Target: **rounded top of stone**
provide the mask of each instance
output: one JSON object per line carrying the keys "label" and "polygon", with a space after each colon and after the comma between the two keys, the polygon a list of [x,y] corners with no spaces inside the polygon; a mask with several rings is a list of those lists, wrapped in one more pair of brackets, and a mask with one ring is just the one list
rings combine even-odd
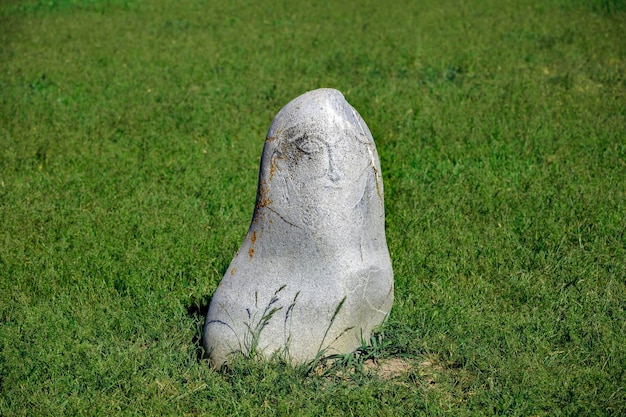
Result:
{"label": "rounded top of stone", "polygon": [[[335,132],[339,129],[344,130],[351,130],[355,129],[367,137],[369,130],[362,128],[365,124],[354,108],[348,103],[341,92],[332,88],[320,88],[303,94],[295,98],[282,108],[276,116],[268,132],[268,138],[273,138],[290,136],[294,129],[311,133],[318,133],[323,136],[327,136],[331,131]],[[364,142],[370,140],[363,138]]]}

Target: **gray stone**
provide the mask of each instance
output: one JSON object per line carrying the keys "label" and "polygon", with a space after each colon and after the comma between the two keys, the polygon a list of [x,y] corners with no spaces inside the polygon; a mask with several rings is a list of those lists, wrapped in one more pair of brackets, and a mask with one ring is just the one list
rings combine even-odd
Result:
{"label": "gray stone", "polygon": [[372,135],[362,118],[337,89],[318,89],[300,96],[288,103],[276,116],[269,130],[262,155],[255,209],[247,235],[225,274],[212,299],[204,328],[204,345],[214,366],[228,363],[232,353],[240,352],[248,356],[268,357],[276,353],[293,364],[314,360],[318,354],[350,353],[360,346],[362,340],[369,341],[373,329],[385,319],[393,304],[393,274],[385,237],[383,187],[380,164]]}

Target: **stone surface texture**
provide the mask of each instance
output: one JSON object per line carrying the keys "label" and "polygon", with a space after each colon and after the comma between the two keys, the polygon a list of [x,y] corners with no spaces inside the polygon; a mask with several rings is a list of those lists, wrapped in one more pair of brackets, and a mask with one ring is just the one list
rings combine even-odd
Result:
{"label": "stone surface texture", "polygon": [[362,118],[337,89],[317,89],[295,98],[277,114],[268,132],[261,160],[256,204],[251,224],[245,239],[226,272],[211,301],[204,328],[203,341],[212,363],[216,368],[228,362],[235,351],[250,356],[268,357],[276,353],[293,364],[312,361],[318,354],[350,353],[361,345],[361,340],[369,341],[372,330],[383,321],[390,311],[393,301],[393,273],[385,237],[383,187],[380,164],[372,135]]}

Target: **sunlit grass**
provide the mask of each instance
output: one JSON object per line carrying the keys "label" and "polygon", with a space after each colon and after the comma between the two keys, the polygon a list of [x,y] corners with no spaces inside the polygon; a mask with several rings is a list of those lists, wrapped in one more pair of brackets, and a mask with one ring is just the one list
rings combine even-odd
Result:
{"label": "sunlit grass", "polygon": [[[623,1],[589,1],[375,2],[319,4],[314,2],[108,1],[3,1],[0,14],[0,415],[108,415],[112,413],[158,415],[503,415],[623,415],[626,411],[626,128],[626,12]],[[378,145],[385,186],[387,236],[395,272],[396,300],[378,349],[363,351],[369,359],[405,358],[411,370],[386,379],[360,367],[364,356],[345,357],[343,370],[327,373],[244,359],[229,371],[215,372],[202,357],[199,334],[209,300],[246,232],[254,204],[259,161],[267,128],[276,112],[291,99],[318,86],[339,88],[366,120]]]}

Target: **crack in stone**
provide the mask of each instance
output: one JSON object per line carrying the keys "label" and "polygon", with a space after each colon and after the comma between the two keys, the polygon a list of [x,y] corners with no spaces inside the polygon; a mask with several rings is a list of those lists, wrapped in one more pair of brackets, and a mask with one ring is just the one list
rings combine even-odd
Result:
{"label": "crack in stone", "polygon": [[303,228],[297,225],[292,223],[287,220],[280,214],[275,210],[270,207],[267,206],[263,207],[269,210],[275,214],[285,222],[293,227],[298,228],[302,230],[304,230]]}

